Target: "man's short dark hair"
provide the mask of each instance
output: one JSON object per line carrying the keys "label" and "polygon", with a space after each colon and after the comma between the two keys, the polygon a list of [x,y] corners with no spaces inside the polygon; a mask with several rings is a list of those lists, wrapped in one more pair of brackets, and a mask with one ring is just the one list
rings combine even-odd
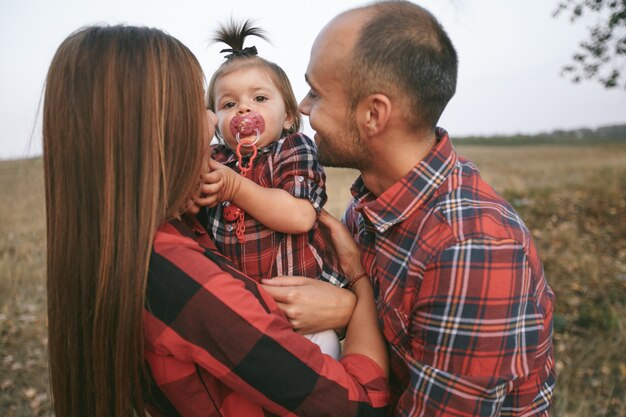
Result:
{"label": "man's short dark hair", "polygon": [[407,120],[411,121],[415,129],[434,128],[447,104],[455,93],[458,63],[456,51],[444,29],[432,14],[423,8],[408,1],[394,0],[375,3],[364,8],[372,14],[363,26],[357,41],[349,65],[349,74],[348,91],[353,107],[365,96],[375,93],[385,93],[393,96],[406,103]]}

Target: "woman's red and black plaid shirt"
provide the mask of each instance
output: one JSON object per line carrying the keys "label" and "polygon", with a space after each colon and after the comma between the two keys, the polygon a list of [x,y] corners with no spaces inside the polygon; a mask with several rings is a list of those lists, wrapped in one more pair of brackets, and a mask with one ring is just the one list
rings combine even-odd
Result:
{"label": "woman's red and black plaid shirt", "polygon": [[184,417],[209,416],[259,416],[334,415],[348,416],[385,415],[389,392],[385,374],[375,362],[363,355],[348,355],[337,361],[321,353],[318,346],[293,331],[290,324],[272,298],[253,280],[237,271],[229,260],[219,253],[212,241],[199,223],[192,219],[185,222],[175,220],[165,224],[157,231],[150,261],[144,313],[145,355],[154,384],[147,396],[152,416]]}

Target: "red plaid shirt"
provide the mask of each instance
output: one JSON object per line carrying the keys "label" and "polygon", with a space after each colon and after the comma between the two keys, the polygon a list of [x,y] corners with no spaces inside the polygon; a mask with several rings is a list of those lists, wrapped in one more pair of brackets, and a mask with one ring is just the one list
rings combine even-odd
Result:
{"label": "red plaid shirt", "polygon": [[188,225],[180,221],[173,221],[163,225],[156,233],[150,261],[144,313],[145,355],[155,384],[147,395],[151,416],[185,417],[212,416],[258,417],[262,416],[331,415],[343,416],[372,415],[384,416],[389,393],[383,369],[367,357],[355,354],[346,356],[338,362],[320,352],[319,347],[295,332],[274,301],[256,282],[238,272],[229,260],[219,253],[212,241],[199,223],[191,221]]}
{"label": "red plaid shirt", "polygon": [[[349,281],[341,272],[336,261],[325,253],[325,243],[316,224],[309,232],[296,235],[284,234],[268,228],[246,213],[245,218],[245,244],[240,243],[236,235],[237,224],[224,221],[223,217],[224,203],[206,210],[205,217],[200,219],[213,238],[220,251],[230,259],[244,273],[256,280],[282,275],[292,275],[319,278],[339,286],[346,286]],[[296,198],[308,199],[318,213],[328,199],[324,188],[325,174],[317,159],[315,142],[301,133],[295,133],[258,150],[252,169],[247,173],[247,178],[264,187],[284,189]],[[238,158],[226,145],[215,145],[212,158],[238,171]],[[244,158],[243,163],[248,167],[248,158]]]}
{"label": "red plaid shirt", "polygon": [[365,188],[360,177],[353,186],[354,198],[343,219],[362,247],[363,262],[374,282],[380,319],[391,350],[392,414],[396,416],[548,416],[555,380],[552,338],[552,316],[554,296],[546,281],[541,263],[528,230],[513,208],[482,180],[473,164],[457,156],[445,131],[437,129],[438,142],[428,155],[404,177],[377,198]]}

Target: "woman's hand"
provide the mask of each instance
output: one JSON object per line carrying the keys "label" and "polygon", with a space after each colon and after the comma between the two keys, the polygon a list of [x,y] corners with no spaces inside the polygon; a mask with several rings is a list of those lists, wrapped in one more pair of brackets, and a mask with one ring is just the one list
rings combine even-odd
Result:
{"label": "woman's hand", "polygon": [[351,292],[320,280],[304,277],[291,277],[284,276],[262,280],[263,287],[276,301],[287,317],[296,331],[303,334],[308,334],[330,329],[342,330],[347,324],[350,319],[356,303],[356,297]]}
{"label": "woman's hand", "polygon": [[331,215],[327,211],[322,210],[318,218],[321,230],[331,241],[326,243],[332,245],[333,251],[345,275],[352,279],[365,272],[361,262],[361,257],[360,250],[347,228],[338,220]]}

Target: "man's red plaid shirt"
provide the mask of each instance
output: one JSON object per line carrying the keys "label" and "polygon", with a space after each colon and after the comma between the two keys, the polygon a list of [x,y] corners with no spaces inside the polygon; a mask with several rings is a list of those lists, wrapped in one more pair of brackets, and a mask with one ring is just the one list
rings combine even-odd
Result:
{"label": "man's red plaid shirt", "polygon": [[391,352],[392,416],[548,416],[555,380],[552,338],[552,316],[554,296],[545,279],[543,268],[528,230],[513,208],[483,181],[473,163],[458,157],[445,131],[437,129],[438,142],[429,154],[403,178],[377,198],[365,188],[360,177],[353,186],[354,199],[346,212],[344,220],[362,248],[363,262],[375,285],[379,315]]}

